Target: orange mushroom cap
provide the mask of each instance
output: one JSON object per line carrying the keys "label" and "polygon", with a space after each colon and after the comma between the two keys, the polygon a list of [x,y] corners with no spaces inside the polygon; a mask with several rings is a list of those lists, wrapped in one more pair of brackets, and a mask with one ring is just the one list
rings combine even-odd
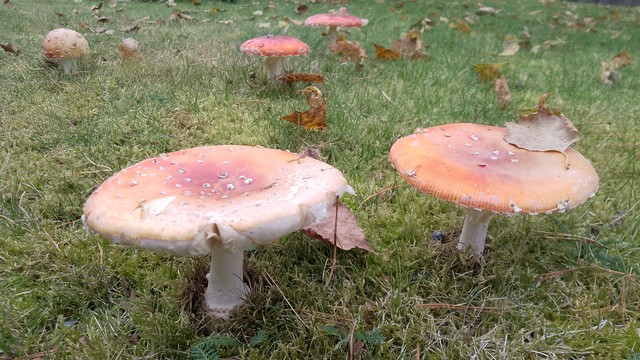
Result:
{"label": "orange mushroom cap", "polygon": [[391,148],[390,159],[397,172],[415,188],[464,207],[508,214],[526,213],[532,214],[566,210],[584,202],[595,194],[599,181],[597,173],[589,161],[578,152],[570,148],[566,152],[571,166],[566,168],[564,154],[552,151],[540,152],[521,149],[506,142],[503,138],[506,128],[466,123],[458,123],[416,130],[414,134],[399,139]]}
{"label": "orange mushroom cap", "polygon": [[277,36],[267,35],[248,40],[243,43],[240,48],[241,52],[255,55],[271,57],[272,56],[279,57],[283,57],[304,55],[309,53],[309,46],[302,41],[296,38],[288,36]]}
{"label": "orange mushroom cap", "polygon": [[241,250],[253,244],[266,244],[325,217],[338,196],[352,191],[340,171],[326,163],[307,157],[299,159],[298,155],[285,151],[238,145],[221,145],[185,149],[142,161],[123,170],[106,180],[87,200],[84,207],[83,221],[88,228],[116,242],[173,254],[196,256],[208,254],[216,243],[230,250]]}
{"label": "orange mushroom cap", "polygon": [[43,43],[43,51],[45,58],[49,60],[69,59],[79,58],[89,53],[89,46],[87,41],[84,36],[74,30],[62,28],[58,28],[51,31],[47,34]]}

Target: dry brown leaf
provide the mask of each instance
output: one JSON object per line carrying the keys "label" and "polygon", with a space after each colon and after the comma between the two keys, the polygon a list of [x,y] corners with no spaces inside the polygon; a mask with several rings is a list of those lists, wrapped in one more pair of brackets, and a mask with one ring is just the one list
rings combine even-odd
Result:
{"label": "dry brown leaf", "polygon": [[178,10],[173,10],[171,15],[169,18],[170,21],[190,20],[193,20],[193,17],[185,14],[181,12]]}
{"label": "dry brown leaf", "polygon": [[501,110],[504,110],[511,104],[512,100],[509,87],[505,78],[502,76],[496,80],[494,85],[494,89],[498,97],[499,102],[501,106]]}
{"label": "dry brown leaf", "polygon": [[358,64],[362,64],[366,58],[366,52],[364,48],[357,42],[345,40],[342,37],[337,40],[336,44],[329,49],[334,53],[339,54],[343,54],[345,57],[345,61],[352,62]]}
{"label": "dry brown leaf", "polygon": [[104,4],[102,0],[100,3],[91,7],[91,11],[96,11],[101,9]]}
{"label": "dry brown leaf", "polygon": [[457,23],[457,28],[462,32],[465,34],[469,34],[471,33],[471,29],[468,23],[464,20],[459,20]]}
{"label": "dry brown leaf", "polygon": [[433,22],[428,18],[421,18],[420,20],[410,26],[409,30],[416,30],[422,33],[431,29],[433,25]]}
{"label": "dry brown leaf", "polygon": [[191,0],[193,5],[196,5],[197,6],[201,5],[201,0]]}
{"label": "dry brown leaf", "polygon": [[488,63],[486,64],[474,64],[474,70],[478,73],[481,80],[487,82],[493,82],[502,76],[500,73],[500,69],[507,63]]}
{"label": "dry brown leaf", "polygon": [[308,129],[316,129],[321,130],[326,128],[326,113],[328,102],[324,101],[321,105],[312,108],[304,112],[300,112],[296,111],[288,115],[282,117],[281,119],[298,125]]}
{"label": "dry brown leaf", "polygon": [[3,5],[8,5],[10,1],[11,0],[3,0]]}
{"label": "dry brown leaf", "polygon": [[572,122],[561,113],[549,109],[544,105],[549,94],[543,94],[540,98],[537,111],[525,116],[520,116],[517,123],[511,122],[506,123],[506,132],[504,136],[505,141],[515,146],[531,151],[556,151],[565,155],[565,160],[568,161],[565,151],[572,144],[578,141],[581,137],[579,132]]}
{"label": "dry brown leaf", "polygon": [[302,5],[297,6],[295,10],[296,13],[302,15],[308,13],[308,6],[304,4],[300,4]]}
{"label": "dry brown leaf", "polygon": [[117,6],[118,2],[118,0],[109,0],[109,7],[113,8]]}
{"label": "dry brown leaf", "polygon": [[122,60],[136,60],[141,59],[142,56],[140,50],[139,43],[135,40],[131,38],[126,38],[121,41],[119,46],[119,50],[121,54]]}
{"label": "dry brown leaf", "polygon": [[9,42],[5,44],[0,44],[0,46],[4,51],[17,55],[21,52],[20,51],[16,44],[12,42]]}
{"label": "dry brown leaf", "polygon": [[391,50],[399,53],[406,58],[413,60],[418,59],[428,59],[431,57],[422,51],[423,43],[419,37],[419,32],[415,30],[412,30],[395,41],[391,46]]}
{"label": "dry brown leaf", "polygon": [[372,43],[374,46],[376,53],[376,58],[382,60],[396,60],[401,58],[402,54],[394,50],[385,48],[385,47],[379,45],[374,43]]}
{"label": "dry brown leaf", "polygon": [[177,4],[176,5],[175,0],[167,0],[166,3],[167,6],[171,7],[175,7]]}
{"label": "dry brown leaf", "polygon": [[[348,207],[340,202],[336,202],[332,209],[328,211],[328,216],[323,221],[309,225],[302,230],[306,235],[319,240],[329,245],[333,246],[335,238],[336,247],[345,250],[350,250],[356,248],[362,249],[370,252],[374,250],[367,241],[363,229],[359,226],[355,216]],[[337,228],[336,225],[336,204],[338,209],[337,220]]]}
{"label": "dry brown leaf", "polygon": [[477,15],[495,15],[497,12],[495,8],[491,7],[484,6],[477,9],[476,12]]}
{"label": "dry brown leaf", "polygon": [[514,35],[507,35],[504,40],[503,43],[503,48],[504,50],[498,55],[503,56],[513,56],[519,51],[520,47],[518,40]]}
{"label": "dry brown leaf", "polygon": [[289,73],[284,75],[277,77],[277,80],[287,83],[302,82],[324,83],[324,76],[320,74],[304,73]]}
{"label": "dry brown leaf", "polygon": [[323,97],[322,99],[323,94],[322,93],[317,87],[313,86],[309,86],[307,87],[301,91],[306,98],[308,106],[317,107],[323,104]]}
{"label": "dry brown leaf", "polygon": [[601,80],[605,85],[610,86],[619,78],[619,74],[617,70],[621,67],[632,64],[633,62],[626,50],[624,50],[618,54],[611,59],[607,62],[602,62],[600,70],[600,76]]}

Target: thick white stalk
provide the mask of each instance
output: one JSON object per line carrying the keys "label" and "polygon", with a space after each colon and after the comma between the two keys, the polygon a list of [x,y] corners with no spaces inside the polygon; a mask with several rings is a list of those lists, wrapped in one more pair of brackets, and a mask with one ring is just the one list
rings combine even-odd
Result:
{"label": "thick white stalk", "polygon": [[327,35],[327,45],[330,49],[336,45],[338,37],[337,26],[329,26],[329,27],[326,37]]}
{"label": "thick white stalk", "polygon": [[244,303],[247,293],[243,281],[243,251],[238,251],[232,252],[219,245],[215,245],[212,251],[210,268],[210,272],[207,276],[208,282],[208,286],[205,295],[205,302],[209,313],[213,316],[225,319],[229,318],[229,313],[235,308]]}
{"label": "thick white stalk", "polygon": [[68,74],[74,73],[77,69],[77,61],[76,57],[71,59],[59,59],[57,63],[61,67],[62,67],[65,73]]}
{"label": "thick white stalk", "polygon": [[266,57],[267,75],[267,81],[274,80],[279,76],[285,74],[284,57],[273,56],[273,57]]}
{"label": "thick white stalk", "polygon": [[488,211],[477,210],[469,208],[467,210],[462,230],[457,247],[461,250],[465,250],[469,249],[472,254],[478,255],[482,255],[484,248],[488,229],[490,221],[494,214]]}

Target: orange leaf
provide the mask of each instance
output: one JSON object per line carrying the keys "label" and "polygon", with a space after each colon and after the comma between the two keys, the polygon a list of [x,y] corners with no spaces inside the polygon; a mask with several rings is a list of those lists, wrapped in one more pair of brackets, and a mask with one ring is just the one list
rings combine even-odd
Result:
{"label": "orange leaf", "polygon": [[471,33],[471,29],[468,23],[464,20],[459,20],[457,24],[458,29],[462,32],[466,34],[470,34]]}
{"label": "orange leaf", "polygon": [[277,80],[282,81],[287,83],[302,82],[324,83],[324,76],[320,74],[304,73],[290,73],[277,77]]}
{"label": "orange leaf", "polygon": [[395,60],[401,58],[402,55],[398,52],[391,49],[388,49],[377,44],[373,43],[376,53],[376,57],[377,59],[386,60]]}
{"label": "orange leaf", "polygon": [[302,93],[306,98],[308,105],[312,107],[317,107],[323,104],[322,93],[317,87],[313,86],[309,86],[302,90]]}
{"label": "orange leaf", "polygon": [[366,53],[364,48],[357,42],[348,41],[341,38],[336,42],[336,45],[332,46],[330,49],[333,53],[345,55],[345,60],[351,62],[358,64],[362,64],[366,57]]}
{"label": "orange leaf", "polygon": [[290,122],[304,127],[308,129],[317,129],[321,130],[326,128],[326,113],[328,102],[324,101],[321,105],[312,108],[304,112],[300,112],[296,111],[288,115],[282,117],[281,119],[285,120]]}
{"label": "orange leaf", "polygon": [[[335,238],[336,247],[345,250],[350,250],[356,248],[362,249],[368,251],[373,251],[372,247],[367,241],[363,230],[359,226],[355,216],[346,205],[338,202],[328,211],[328,216],[323,221],[311,224],[302,230],[306,235],[319,240],[329,245],[333,246]],[[336,226],[336,204],[338,207],[337,222]]]}

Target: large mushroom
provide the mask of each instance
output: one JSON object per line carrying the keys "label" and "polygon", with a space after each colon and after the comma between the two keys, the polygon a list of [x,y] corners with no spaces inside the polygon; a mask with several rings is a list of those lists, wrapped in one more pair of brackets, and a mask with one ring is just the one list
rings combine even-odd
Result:
{"label": "large mushroom", "polygon": [[240,52],[266,57],[267,77],[267,81],[275,79],[279,76],[285,74],[285,64],[284,60],[288,57],[304,55],[309,53],[309,48],[307,44],[296,38],[288,36],[277,36],[267,35],[248,40],[243,43],[240,48]]}
{"label": "large mushroom", "polygon": [[338,13],[328,13],[312,15],[305,20],[304,25],[312,27],[328,27],[327,38],[327,44],[329,48],[335,46],[338,38],[337,27],[361,27],[363,23],[362,19],[348,14],[347,9],[343,7],[338,10]]}
{"label": "large mushroom", "polygon": [[97,232],[115,242],[151,250],[185,256],[212,255],[205,299],[208,310],[213,316],[227,318],[232,310],[244,302],[247,294],[243,281],[243,250],[252,245],[266,244],[324,218],[339,196],[352,190],[339,170],[323,162],[284,151],[248,146],[223,145],[199,147],[178,151],[142,161],[119,172],[100,185],[84,204],[83,221],[87,229]]}
{"label": "large mushroom", "polygon": [[77,67],[77,60],[89,53],[89,46],[87,41],[84,36],[74,30],[63,28],[59,28],[51,31],[47,34],[43,43],[43,51],[45,58],[48,62],[54,63],[63,68],[64,72],[68,74],[76,71]]}
{"label": "large mushroom", "polygon": [[467,209],[458,248],[462,250],[469,248],[473,254],[482,254],[490,220],[495,213],[511,215],[549,213],[556,211],[562,212],[581,204],[594,195],[598,187],[598,176],[591,163],[578,152],[570,148],[565,151],[571,166],[567,168],[564,153],[552,151],[529,151],[510,144],[503,139],[506,129],[492,126],[466,123],[458,123],[416,130],[414,134],[401,138],[394,143],[390,151],[390,159],[397,172],[413,187],[442,199],[452,202]]}

